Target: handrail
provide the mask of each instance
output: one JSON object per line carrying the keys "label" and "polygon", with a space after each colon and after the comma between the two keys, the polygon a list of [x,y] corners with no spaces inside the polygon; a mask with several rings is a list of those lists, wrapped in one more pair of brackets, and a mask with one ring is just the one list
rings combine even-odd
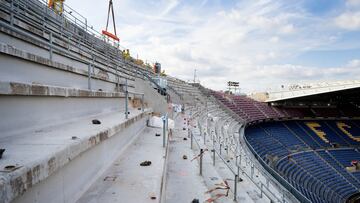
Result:
{"label": "handrail", "polygon": [[[216,153],[218,157],[222,160],[223,164],[225,164],[230,171],[231,172],[235,175],[239,176],[241,174],[237,174],[241,171],[244,176],[245,173],[245,175],[256,187],[262,191],[264,190],[262,189],[265,188],[267,192],[264,193],[270,200],[274,198],[279,202],[282,202],[275,194],[271,192],[272,191],[265,186],[266,187],[264,187],[262,182],[260,182],[260,186],[248,175],[246,171],[245,171],[237,164],[235,164],[239,171],[237,172],[236,172],[230,164],[225,160],[221,154],[216,148],[214,145],[213,151],[214,149],[214,153]],[[200,130],[202,127],[198,120],[198,125]],[[200,149],[200,144],[198,143],[196,139],[195,140],[199,146]],[[272,197],[270,197],[267,193],[271,194]],[[200,135],[201,137],[201,134]]]}
{"label": "handrail", "polygon": [[[68,57],[83,63],[88,64],[118,77],[129,79],[125,76],[118,73],[118,69],[116,68],[114,72],[101,67],[95,64],[93,59],[86,60],[77,56],[77,55],[62,47],[51,43],[43,38],[42,38],[13,26],[2,21],[0,25],[21,35],[28,37],[28,38],[48,47],[51,55],[53,50],[60,52]],[[116,67],[123,65],[125,65],[123,68],[124,73],[130,76],[130,73],[134,73],[139,74],[144,76],[151,82],[160,89],[160,86],[149,77],[150,72],[144,73],[148,70],[142,70],[143,68],[137,66],[137,65],[125,60],[121,60],[113,58],[111,54],[104,55],[103,60],[107,63],[112,63]],[[84,46],[87,46],[89,43],[93,48],[93,45],[97,46],[100,45],[106,48],[105,45],[108,46],[107,49],[118,49],[112,46],[100,39],[102,44],[97,44],[91,36],[96,38],[96,36],[90,34],[86,26],[85,33],[88,33],[90,38],[88,39],[84,36],[77,36],[82,38],[81,42],[85,43]],[[59,37],[59,39],[68,40],[67,36],[71,37],[78,34],[71,31],[68,33],[64,32],[59,35],[45,26],[43,29],[47,32],[54,36]],[[43,4],[42,7],[46,12],[46,14],[50,14],[50,9],[44,4],[45,0],[38,1]],[[88,54],[89,50],[83,48],[82,46],[76,47]],[[75,27],[76,25],[80,29],[84,27],[75,22]],[[130,65],[133,69],[127,69],[126,65]],[[21,7],[27,10],[27,4]],[[6,9],[8,9],[12,12],[9,7],[4,4]],[[32,15],[36,16],[39,14],[32,13]],[[18,3],[22,3],[22,1],[15,1]],[[97,49],[92,49],[92,51],[97,51]],[[55,25],[58,22],[54,21]],[[41,5],[35,3],[35,5]],[[30,12],[28,9],[26,12]],[[87,27],[87,22],[85,22],[85,23]],[[14,2],[13,0],[9,2]],[[106,64],[102,64],[106,66]],[[110,68],[114,69],[113,67]],[[91,76],[88,77],[91,78]]]}
{"label": "handrail", "polygon": [[[272,190],[269,190],[266,186],[265,189],[276,198],[279,200],[276,196],[277,195],[275,195],[270,191]],[[262,172],[265,177],[267,177],[267,175],[263,173],[265,172],[263,170]],[[236,152],[231,150],[231,146],[229,149],[234,153],[238,153]],[[240,124],[240,126],[244,127],[244,126]],[[258,187],[263,187],[261,185]],[[237,143],[238,146],[240,143]],[[244,155],[246,155],[245,153]],[[209,129],[208,130],[209,132]],[[241,152],[240,153],[241,155]],[[259,168],[258,169],[259,171]],[[269,177],[268,178],[269,180]]]}
{"label": "handrail", "polygon": [[[66,55],[71,58],[78,61],[86,64],[93,63],[91,59],[87,60],[78,57],[67,49],[66,49],[62,47],[51,43],[43,38],[22,30],[18,28],[6,23],[2,21],[2,26],[6,27],[8,29],[12,30],[33,40],[48,47]],[[42,28],[54,37],[59,37],[60,39],[67,36],[63,36],[66,35],[66,32],[59,34],[59,35],[52,30],[46,27]],[[126,78],[125,76],[120,75],[113,72],[109,72],[109,71],[95,64],[91,64],[96,67],[119,77]],[[85,52],[89,50],[85,50],[82,46],[78,46],[79,49]],[[35,16],[37,14],[31,13]],[[21,3],[19,0],[17,3]],[[46,6],[45,9],[49,9]],[[91,40],[89,43],[93,43]],[[27,12],[31,12],[29,11],[27,10]]]}

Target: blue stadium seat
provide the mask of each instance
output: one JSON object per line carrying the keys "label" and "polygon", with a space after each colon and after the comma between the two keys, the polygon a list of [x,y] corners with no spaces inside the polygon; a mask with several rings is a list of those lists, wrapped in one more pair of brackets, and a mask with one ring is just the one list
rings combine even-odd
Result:
{"label": "blue stadium seat", "polygon": [[[358,147],[357,141],[351,138],[338,128],[336,121],[311,121],[319,124],[321,126],[316,126],[316,130],[320,130],[326,134],[324,137],[330,141],[327,143],[321,139],[319,134],[306,125],[306,121],[286,121],[284,122],[270,122],[248,127],[245,131],[245,138],[255,151],[264,160],[269,164],[270,162],[269,155],[276,156],[278,159],[272,159],[274,168],[279,174],[312,202],[344,202],[351,196],[360,191],[360,172],[350,172],[345,169],[354,160],[360,160],[360,153],[352,147]],[[360,121],[345,121],[347,125],[351,125],[351,132],[355,135],[360,135]],[[329,143],[337,143],[335,147]]]}

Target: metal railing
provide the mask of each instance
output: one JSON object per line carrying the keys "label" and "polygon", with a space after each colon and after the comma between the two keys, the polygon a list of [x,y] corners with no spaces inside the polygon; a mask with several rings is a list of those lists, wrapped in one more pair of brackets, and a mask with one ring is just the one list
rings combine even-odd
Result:
{"label": "metal railing", "polygon": [[[249,161],[251,160],[246,158],[247,162],[247,164],[251,165],[251,174],[249,174],[244,170],[243,170],[241,166],[242,162],[242,156],[245,157],[245,155],[243,154],[238,153],[232,150],[231,145],[224,140],[221,139],[221,136],[217,136],[213,135],[214,136],[207,136],[212,140],[213,146],[212,145],[213,151],[213,165],[215,165],[215,155],[221,159],[224,165],[226,165],[228,169],[232,174],[238,178],[242,175],[246,177],[253,183],[253,185],[257,187],[260,191],[260,198],[264,195],[273,202],[283,202],[285,201],[281,199],[276,196],[267,185],[261,182],[262,181],[257,182],[254,179],[254,174],[255,168],[254,164]],[[225,149],[225,151],[228,156],[230,151],[235,157],[235,163],[228,162],[223,156],[223,152]],[[236,196],[237,192],[238,191],[234,191],[234,193]],[[200,123],[197,124],[201,127]],[[205,135],[201,135],[199,136],[204,136],[205,138]],[[234,200],[237,200],[236,199],[234,196]],[[234,184],[234,188],[236,187]]]}
{"label": "metal railing", "polygon": [[[91,81],[94,76],[92,72],[95,68],[115,76],[116,80],[111,82],[120,86],[119,78],[132,79],[122,74],[133,76],[141,75],[140,77],[145,78],[155,85],[158,85],[148,76],[151,72],[129,61],[122,59],[121,50],[109,43],[101,37],[100,33],[88,26],[87,19],[74,10],[65,5],[65,12],[61,17],[46,6],[44,0],[38,1],[16,0],[1,0],[0,10],[7,12],[10,17],[8,22],[4,21],[0,21],[0,26],[25,37],[23,39],[30,39],[31,43],[39,44],[47,49],[49,53],[49,59],[52,60],[54,52],[80,62],[88,65],[88,88],[91,89]],[[40,30],[44,33],[41,35],[22,28],[14,24],[15,18],[29,25],[37,30]],[[72,47],[74,47],[81,52],[88,54],[80,57],[78,53],[73,52]],[[56,40],[60,40],[64,42],[59,44]]]}
{"label": "metal railing", "polygon": [[[247,156],[244,150],[244,153],[240,150],[242,147],[237,145],[241,145],[240,142],[234,143],[233,146],[223,142],[230,142],[228,141],[232,139],[223,139],[224,135],[223,132],[218,132],[222,135],[210,134],[210,132],[216,132],[216,130],[211,130],[208,125],[206,130],[208,133],[207,137],[202,131],[201,121],[206,116],[202,116],[203,118],[199,118],[197,124],[200,130],[200,132],[204,139],[204,144],[206,137],[212,140],[213,146],[214,159],[216,153],[218,155],[225,165],[229,166],[229,170],[233,173],[235,168],[239,171],[232,174],[240,175],[240,173],[246,176],[260,191],[261,198],[264,194],[268,198],[273,202],[285,202],[285,194],[284,192],[292,194],[295,189],[297,193],[298,192],[295,188],[290,185],[290,189],[283,186],[283,182],[276,182],[273,186],[279,187],[280,197],[276,194],[273,191],[269,186],[269,182],[271,181],[274,183],[277,179],[272,177],[273,173],[270,173],[271,176],[267,175],[268,173],[266,169],[265,171],[261,168],[262,164],[256,168],[255,162],[250,160],[257,160]],[[231,152],[236,158],[232,166],[230,166],[222,155],[223,149],[227,149],[226,151],[227,153]],[[262,174],[266,181],[266,184],[261,181],[258,182],[253,178],[255,169]],[[251,164],[251,170],[250,174],[241,168],[242,156],[244,161],[245,159],[247,164]],[[309,200],[300,193],[300,197],[294,196],[303,202],[309,202]],[[240,129],[239,133],[235,133],[231,136],[240,135]],[[197,108],[197,112],[201,111],[201,109]],[[241,123],[239,126],[244,127]],[[206,110],[206,115],[208,112]]]}

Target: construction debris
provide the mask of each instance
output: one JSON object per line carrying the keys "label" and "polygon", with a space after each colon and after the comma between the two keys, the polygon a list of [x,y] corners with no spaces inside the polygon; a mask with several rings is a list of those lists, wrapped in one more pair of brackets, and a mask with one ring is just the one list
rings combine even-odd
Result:
{"label": "construction debris", "polygon": [[106,176],[103,181],[115,181],[117,177],[115,176]]}
{"label": "construction debris", "polygon": [[92,120],[92,124],[98,125],[102,123],[97,119],[93,119],[95,120]]}
{"label": "construction debris", "polygon": [[160,136],[160,133],[156,133],[155,136]]}
{"label": "construction debris", "polygon": [[151,161],[142,161],[144,162],[140,163],[140,166],[147,166],[151,165]]}
{"label": "construction debris", "polygon": [[214,198],[210,198],[205,201],[206,202],[214,202],[218,199],[222,197],[227,197],[229,193],[230,187],[228,184],[228,183],[225,179],[225,181],[219,184],[215,184],[216,186],[215,188],[211,189],[205,193],[210,193],[216,190],[225,190],[225,194],[216,194]]}
{"label": "construction debris", "polygon": [[23,166],[19,165],[8,165],[4,167],[2,171],[1,169],[0,172],[11,172],[16,170],[17,169],[21,168]]}
{"label": "construction debris", "polygon": [[188,139],[185,137],[182,139],[186,141]]}
{"label": "construction debris", "polygon": [[0,159],[1,159],[3,154],[5,151],[5,149],[0,149]]}
{"label": "construction debris", "polygon": [[199,199],[193,199],[191,203],[199,203]]}
{"label": "construction debris", "polygon": [[189,158],[185,155],[183,155],[183,159],[186,160]]}

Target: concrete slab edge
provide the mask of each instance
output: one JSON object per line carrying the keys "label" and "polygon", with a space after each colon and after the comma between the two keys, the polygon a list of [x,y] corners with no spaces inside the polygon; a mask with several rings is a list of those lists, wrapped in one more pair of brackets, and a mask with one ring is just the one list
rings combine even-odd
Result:
{"label": "concrete slab edge", "polygon": [[[19,49],[11,45],[0,43],[0,53],[20,58],[24,60],[54,68],[60,70],[88,77],[88,71],[79,69],[74,67],[57,62],[51,60],[25,51]],[[118,82],[104,77],[100,75],[99,76],[97,75],[91,74],[91,78],[117,84]],[[130,78],[126,79],[134,81],[134,79]],[[120,84],[123,84],[123,82],[119,82]]]}
{"label": "concrete slab edge", "polygon": [[0,81],[0,95],[35,96],[46,96],[69,97],[94,97],[107,98],[105,97],[114,98],[125,98],[125,94],[121,92],[112,92],[102,91],[90,90],[71,88],[45,85],[41,84],[33,84],[14,82],[8,82]]}
{"label": "concrete slab edge", "polygon": [[0,202],[9,203],[15,198],[23,194],[34,185],[44,180],[70,162],[78,156],[111,137],[123,129],[128,127],[134,123],[151,114],[150,110],[146,111],[128,119],[124,122],[107,129],[88,136],[86,139],[80,139],[76,142],[65,147],[53,154],[49,155],[49,157],[43,160],[34,161],[31,166],[24,166],[14,171],[7,173],[0,173]]}

